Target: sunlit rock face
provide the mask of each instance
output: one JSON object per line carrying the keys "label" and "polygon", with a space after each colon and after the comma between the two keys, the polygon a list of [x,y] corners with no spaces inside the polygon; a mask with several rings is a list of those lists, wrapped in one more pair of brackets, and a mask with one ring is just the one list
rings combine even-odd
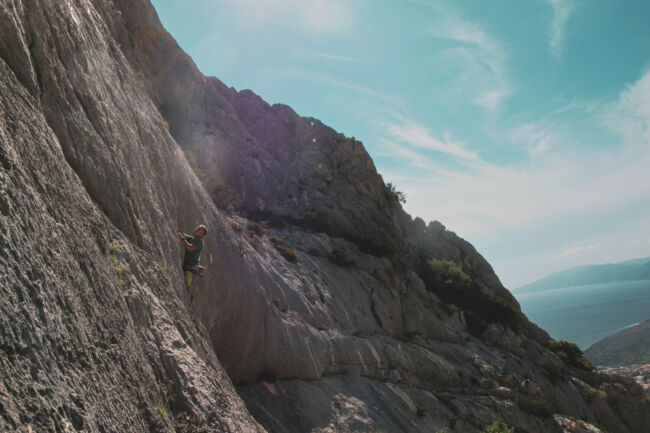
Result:
{"label": "sunlit rock face", "polygon": [[[0,82],[2,98],[0,122],[0,228],[1,334],[0,431],[190,431],[204,427],[216,431],[331,432],[399,431],[404,432],[476,432],[499,418],[526,432],[570,431],[572,418],[616,432],[646,432],[650,424],[648,399],[632,381],[595,372],[573,347],[555,342],[522,315],[516,302],[475,248],[439,223],[426,223],[403,212],[394,193],[386,187],[361,143],[283,105],[269,105],[251,91],[236,92],[215,78],[205,78],[162,27],[147,1],[14,1],[0,5]],[[191,311],[181,283],[181,247],[174,235],[178,226],[187,231],[200,222],[209,227],[202,256],[208,275],[197,282]]]}
{"label": "sunlit rock face", "polygon": [[0,6],[0,295],[0,432],[45,432],[174,432],[176,415],[184,414],[190,421],[220,431],[265,431],[250,415],[215,356],[205,330],[183,303],[178,267],[179,249],[173,236],[178,224],[187,226],[203,220],[215,228],[220,218],[164,127],[164,120],[138,80],[138,75],[121,52],[97,6],[119,17],[118,11],[109,3],[49,1],[4,1]]}

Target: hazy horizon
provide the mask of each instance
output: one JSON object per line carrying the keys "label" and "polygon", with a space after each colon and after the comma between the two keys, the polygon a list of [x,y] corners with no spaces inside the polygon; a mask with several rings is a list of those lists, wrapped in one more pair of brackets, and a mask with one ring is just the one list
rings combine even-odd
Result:
{"label": "hazy horizon", "polygon": [[[511,290],[514,292],[522,288],[533,284],[548,277],[553,275],[560,274],[566,271],[577,270],[581,268],[588,268],[609,265],[624,265],[629,263],[638,262],[645,262],[650,261],[650,257],[640,257],[622,261],[612,262],[598,263],[582,264],[584,265],[573,266],[555,271],[548,274],[543,275],[542,277],[525,284],[516,287],[512,287]],[[563,288],[576,287],[578,286],[568,286],[564,287],[559,287],[548,289],[544,289],[539,291],[557,290],[561,290]],[[631,281],[628,279],[619,279],[616,281]],[[590,285],[596,283],[589,283],[583,285]],[[613,280],[608,282],[614,282]]]}
{"label": "hazy horizon", "polygon": [[192,2],[153,0],[162,22],[205,75],[213,75],[239,90],[249,88],[271,103],[286,103],[303,116],[314,116],[343,134],[361,139],[386,182],[392,182],[407,196],[406,211],[427,221],[437,220],[473,244],[490,263],[506,286],[513,289],[548,274],[577,265],[605,263],[650,256],[650,25],[650,3],[634,1],[614,3],[605,1],[543,0],[532,2],[407,1],[397,2],[298,0],[199,0]]}

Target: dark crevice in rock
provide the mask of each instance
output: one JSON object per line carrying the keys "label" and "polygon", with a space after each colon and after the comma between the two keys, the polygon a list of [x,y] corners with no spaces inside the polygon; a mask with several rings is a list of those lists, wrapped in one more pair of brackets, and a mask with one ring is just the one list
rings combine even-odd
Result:
{"label": "dark crevice in rock", "polygon": [[278,215],[273,213],[256,210],[248,210],[244,209],[243,213],[252,220],[258,222],[265,221],[272,227],[283,228],[292,225],[314,233],[324,233],[330,236],[345,239],[353,243],[359,247],[360,252],[377,257],[390,257],[395,251],[393,247],[376,243],[360,237],[334,230],[321,220],[313,218],[296,218],[289,215]]}

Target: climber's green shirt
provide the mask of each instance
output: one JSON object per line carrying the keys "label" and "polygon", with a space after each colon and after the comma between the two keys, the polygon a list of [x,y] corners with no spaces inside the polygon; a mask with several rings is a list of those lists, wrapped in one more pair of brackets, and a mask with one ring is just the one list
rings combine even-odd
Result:
{"label": "climber's green shirt", "polygon": [[192,251],[185,251],[185,254],[183,264],[185,266],[195,266],[199,264],[201,251],[203,247],[203,238],[196,238],[191,236],[187,236],[186,239],[188,243],[196,247],[196,250]]}

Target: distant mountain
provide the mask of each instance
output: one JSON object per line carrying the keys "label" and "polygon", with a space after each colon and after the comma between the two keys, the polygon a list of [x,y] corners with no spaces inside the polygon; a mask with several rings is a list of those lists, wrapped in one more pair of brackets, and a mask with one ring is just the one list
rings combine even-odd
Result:
{"label": "distant mountain", "polygon": [[610,366],[626,366],[636,364],[650,364],[650,320],[623,330],[611,336],[605,338],[590,346],[584,353],[590,361],[597,365]]}
{"label": "distant mountain", "polygon": [[618,281],[626,281],[650,279],[650,257],[646,257],[622,262],[598,265],[585,265],[571,268],[550,274],[534,282],[521,287],[515,290],[517,294],[583,285],[613,282]]}

